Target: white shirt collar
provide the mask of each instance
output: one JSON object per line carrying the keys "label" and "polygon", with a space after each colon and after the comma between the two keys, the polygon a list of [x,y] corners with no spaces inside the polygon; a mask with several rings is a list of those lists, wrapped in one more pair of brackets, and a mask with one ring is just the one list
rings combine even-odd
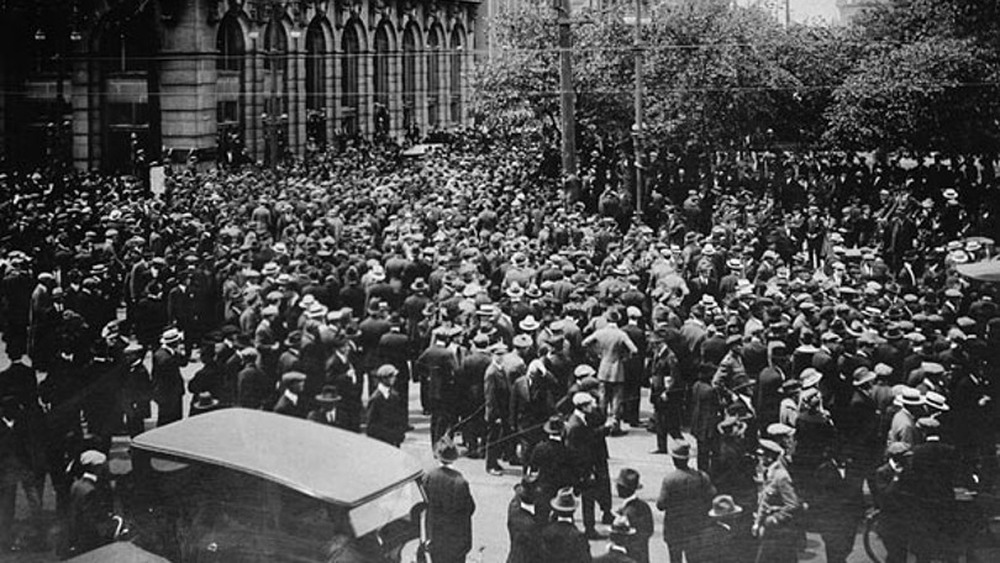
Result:
{"label": "white shirt collar", "polygon": [[377,392],[383,395],[384,399],[389,399],[390,397],[391,390],[388,386],[383,383],[379,383],[377,387]]}
{"label": "white shirt collar", "polygon": [[289,389],[284,390],[284,396],[290,400],[293,404],[297,405],[299,398],[300,397]]}
{"label": "white shirt collar", "polygon": [[532,515],[535,515],[535,509],[534,505],[528,504],[527,504],[522,501],[520,504],[521,509],[527,512]]}

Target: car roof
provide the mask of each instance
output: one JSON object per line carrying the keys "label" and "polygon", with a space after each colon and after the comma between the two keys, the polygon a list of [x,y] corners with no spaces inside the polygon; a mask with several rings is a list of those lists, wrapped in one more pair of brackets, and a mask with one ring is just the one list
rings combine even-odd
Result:
{"label": "car roof", "polygon": [[423,472],[416,459],[396,448],[368,437],[319,423],[284,415],[241,408],[230,408],[208,412],[143,433],[133,440],[133,447],[150,453],[210,464],[250,474],[286,486],[311,497],[350,507],[357,506],[405,482],[419,478]]}

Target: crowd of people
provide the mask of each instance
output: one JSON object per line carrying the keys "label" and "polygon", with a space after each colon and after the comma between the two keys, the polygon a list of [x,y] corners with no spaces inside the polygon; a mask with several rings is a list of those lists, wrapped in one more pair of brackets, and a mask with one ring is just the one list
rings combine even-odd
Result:
{"label": "crowd of people", "polygon": [[[525,474],[510,505],[511,561],[590,561],[587,539],[604,537],[597,524],[612,527],[607,561],[648,561],[653,509],[637,497],[641,476],[628,468],[611,480],[606,440],[646,426],[655,436],[655,451],[674,460],[656,503],[672,561],[794,561],[805,530],[822,533],[829,561],[845,561],[866,508],[864,482],[887,517],[883,535],[890,560],[949,548],[955,486],[991,492],[996,476],[994,397],[1000,327],[994,287],[959,277],[954,266],[993,257],[996,164],[987,157],[940,159],[910,167],[897,160],[871,163],[852,155],[732,155],[653,162],[646,208],[634,214],[631,193],[595,151],[585,167],[580,201],[570,203],[548,168],[549,150],[539,139],[506,140],[471,134],[420,158],[405,158],[393,145],[352,145],[279,169],[175,170],[161,195],[133,179],[88,174],[56,179],[12,174],[0,188],[0,290],[4,343],[12,363],[0,378],[0,545],[25,550],[45,545],[41,529],[14,537],[14,498],[20,485],[29,501],[29,523],[37,522],[47,475],[55,489],[59,514],[69,522],[64,554],[85,550],[101,542],[88,497],[99,493],[112,437],[142,433],[153,415],[158,426],[183,418],[185,392],[192,394],[188,415],[231,406],[268,410],[356,431],[399,447],[410,428],[408,401],[414,383],[443,463],[462,455],[483,460],[484,471],[501,476],[507,463]],[[463,561],[472,542],[446,536],[472,531],[439,523],[430,544],[433,561]],[[642,389],[648,388],[653,418],[641,419]],[[431,523],[447,511],[431,498]],[[191,361],[198,370],[188,382],[180,372]],[[464,519],[476,506],[462,496]]]}

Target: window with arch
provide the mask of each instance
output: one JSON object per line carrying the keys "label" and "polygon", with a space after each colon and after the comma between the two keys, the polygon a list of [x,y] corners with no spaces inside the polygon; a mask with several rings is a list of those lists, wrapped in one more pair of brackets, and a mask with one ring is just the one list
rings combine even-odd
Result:
{"label": "window with arch", "polygon": [[373,86],[375,102],[384,106],[388,107],[390,96],[390,41],[388,23],[383,23],[377,28],[374,40],[374,63]]}
{"label": "window with arch", "polygon": [[317,19],[309,25],[306,36],[306,67],[305,71],[306,93],[306,106],[308,110],[319,111],[325,107],[326,82],[326,38],[321,20]]}
{"label": "window with arch", "polygon": [[284,72],[286,67],[286,59],[288,40],[284,27],[280,21],[272,20],[265,29],[264,42],[264,69],[267,70],[274,68],[279,72]]}
{"label": "window with arch", "polygon": [[442,54],[440,32],[440,27],[432,27],[427,40],[427,69],[428,111],[428,121],[431,126],[437,126],[441,120],[439,113],[440,101]]}
{"label": "window with arch", "polygon": [[360,82],[360,60],[361,42],[357,25],[351,24],[344,28],[341,48],[343,56],[343,67],[341,77],[342,102],[344,107],[344,121],[345,129],[350,133],[356,133],[360,98],[359,90]]}
{"label": "window with arch", "polygon": [[464,32],[460,26],[456,26],[453,30],[451,35],[450,54],[450,74],[449,78],[451,119],[452,122],[457,123],[461,122],[462,118],[462,81],[464,50]]}
{"label": "window with arch", "polygon": [[245,45],[242,29],[236,17],[231,12],[222,19],[217,36],[217,71],[239,71],[243,69],[245,50]]}
{"label": "window with arch", "polygon": [[412,23],[404,30],[402,46],[402,87],[403,109],[403,124],[408,130],[412,125],[415,118],[414,113],[416,102],[417,78],[417,34],[416,25]]}

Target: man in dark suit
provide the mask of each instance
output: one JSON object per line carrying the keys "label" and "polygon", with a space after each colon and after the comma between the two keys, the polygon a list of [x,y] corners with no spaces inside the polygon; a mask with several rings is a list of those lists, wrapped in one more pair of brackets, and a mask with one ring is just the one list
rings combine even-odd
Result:
{"label": "man in dark suit", "polygon": [[409,364],[414,358],[412,342],[403,329],[403,321],[396,313],[389,317],[390,330],[382,335],[378,343],[376,356],[380,365],[389,364],[395,367],[398,371],[394,387],[399,396],[407,402],[409,397],[410,371]]}
{"label": "man in dark suit", "polygon": [[368,436],[399,447],[405,438],[407,427],[407,404],[395,389],[395,379],[398,375],[398,370],[390,364],[386,364],[379,367],[375,372],[376,387],[369,401],[367,409],[367,425],[366,432]]}
{"label": "man in dark suit", "polygon": [[620,516],[613,521],[611,529],[610,540],[607,551],[591,560],[596,563],[639,563],[628,546],[636,535],[636,529],[632,526],[626,517]]}
{"label": "man in dark suit", "polygon": [[422,480],[428,502],[427,529],[429,540],[429,552],[433,561],[437,563],[464,563],[472,545],[472,516],[476,508],[468,483],[461,474],[450,465],[458,458],[458,450],[450,438],[446,436],[437,444],[436,453],[440,466],[427,472]]}
{"label": "man in dark suit", "polygon": [[510,409],[510,420],[512,420],[519,435],[520,454],[522,465],[527,463],[532,450],[536,444],[545,437],[541,427],[554,411],[555,400],[553,390],[555,384],[554,379],[547,372],[542,361],[537,359],[531,361],[525,374],[514,382],[511,392]]}
{"label": "man in dark suit", "polygon": [[437,443],[446,433],[451,434],[451,428],[454,423],[455,401],[454,395],[456,374],[459,364],[455,352],[448,346],[450,338],[448,328],[440,327],[434,331],[431,345],[420,355],[414,365],[414,369],[420,380],[422,386],[427,386],[428,408],[431,415],[431,443]]}
{"label": "man in dark suit", "polygon": [[338,335],[333,342],[334,352],[327,361],[326,370],[326,384],[334,387],[341,398],[340,404],[337,410],[337,426],[355,432],[360,432],[362,409],[362,375],[356,370],[352,353],[352,342],[342,335]]}
{"label": "man in dark suit", "polygon": [[543,524],[537,518],[539,504],[536,500],[537,484],[537,474],[527,473],[515,488],[515,494],[508,507],[507,526],[511,544],[506,563],[533,563],[541,561],[540,531]]}
{"label": "man in dark suit", "polygon": [[575,409],[566,421],[566,445],[572,459],[577,468],[577,485],[582,495],[584,529],[588,539],[602,539],[595,529],[596,519],[594,503],[601,505],[605,512],[604,519],[610,523],[610,491],[605,491],[610,485],[607,473],[607,451],[604,437],[610,429],[612,422],[599,423],[601,419],[596,400],[590,393],[578,392],[571,398]]}
{"label": "man in dark suit", "polygon": [[[619,517],[624,517],[633,529],[633,533],[622,539],[621,545],[626,548],[628,555],[638,563],[649,563],[649,543],[654,531],[654,524],[652,511],[648,503],[637,496],[637,492],[642,488],[639,473],[632,468],[622,468],[615,482],[617,495],[624,500],[618,512]],[[612,540],[614,541],[614,530],[612,530]]]}
{"label": "man in dark suit", "polygon": [[498,476],[503,474],[502,468],[499,462],[501,457],[506,457],[509,448],[503,439],[509,431],[510,399],[510,383],[502,366],[502,360],[507,351],[507,347],[503,342],[499,342],[490,347],[491,357],[491,363],[486,369],[484,376],[484,419],[487,427],[486,444],[486,469],[489,474]]}
{"label": "man in dark suit", "polygon": [[281,381],[283,390],[282,394],[274,406],[273,410],[275,413],[282,414],[299,418],[306,418],[310,410],[310,406],[303,395],[306,378],[304,373],[292,371],[282,375]]}
{"label": "man in dark suit", "polygon": [[709,509],[716,490],[709,477],[704,471],[689,467],[690,445],[685,442],[677,442],[670,451],[675,468],[664,477],[656,506],[660,510],[664,512],[664,539],[667,544],[671,561],[681,561],[684,554],[695,549],[693,540]]}
{"label": "man in dark suit", "polygon": [[467,457],[478,458],[483,458],[482,445],[485,440],[485,423],[483,417],[477,415],[479,410],[483,408],[485,373],[491,362],[491,356],[488,350],[489,338],[485,333],[477,333],[473,340],[471,349],[462,356],[457,377],[457,393],[460,400],[459,415],[465,422],[462,427],[463,441],[468,450]]}
{"label": "man in dark suit", "polygon": [[548,521],[549,509],[549,502],[561,488],[574,486],[576,469],[572,458],[563,441],[564,423],[560,415],[552,415],[543,426],[543,430],[547,435],[547,439],[540,442],[536,445],[531,453],[527,467],[527,472],[537,474],[534,493],[536,518],[541,525]]}
{"label": "man in dark suit", "polygon": [[664,327],[658,327],[653,334],[651,346],[653,350],[650,365],[650,385],[651,389],[650,400],[654,409],[657,446],[655,453],[667,453],[667,436],[679,441],[682,437],[681,430],[683,414],[683,404],[684,390],[680,378],[678,358],[671,347],[671,342],[675,343],[679,336],[675,329]]}
{"label": "man in dark suit", "polygon": [[541,534],[542,557],[538,560],[548,563],[586,563],[591,562],[590,547],[586,537],[576,526],[574,520],[574,514],[580,502],[573,496],[572,488],[563,488],[550,502],[550,507],[553,514],[552,521],[545,526]]}
{"label": "man in dark suit", "polygon": [[158,407],[158,415],[157,426],[162,426],[180,420],[183,414],[182,400],[184,392],[184,383],[181,373],[181,368],[187,365],[188,360],[184,353],[183,336],[181,332],[174,327],[164,332],[160,340],[161,346],[153,353],[153,367],[152,374],[154,399]]}

